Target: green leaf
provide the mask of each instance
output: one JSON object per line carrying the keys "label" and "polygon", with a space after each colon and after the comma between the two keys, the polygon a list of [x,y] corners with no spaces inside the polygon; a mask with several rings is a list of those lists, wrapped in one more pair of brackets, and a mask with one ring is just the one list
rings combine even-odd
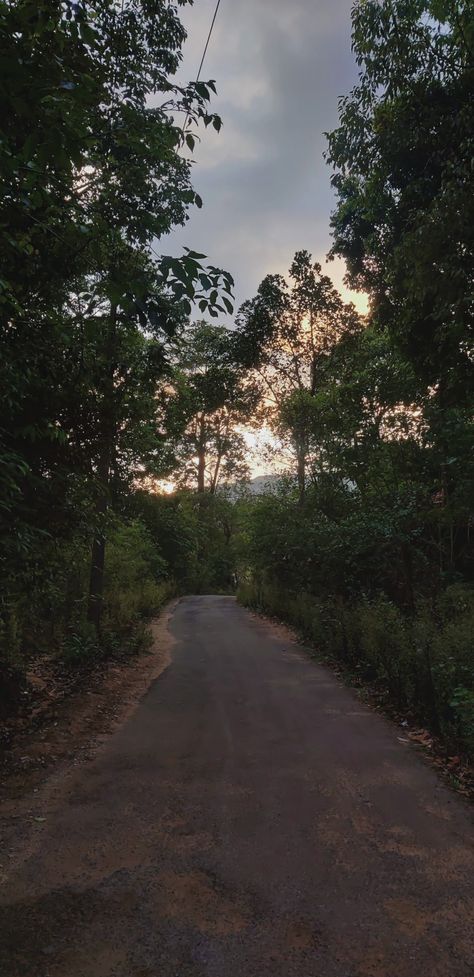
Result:
{"label": "green leaf", "polygon": [[184,249],[187,253],[188,257],[189,257],[197,261],[199,261],[206,258],[206,254],[196,252],[191,250],[186,247],[184,247]]}

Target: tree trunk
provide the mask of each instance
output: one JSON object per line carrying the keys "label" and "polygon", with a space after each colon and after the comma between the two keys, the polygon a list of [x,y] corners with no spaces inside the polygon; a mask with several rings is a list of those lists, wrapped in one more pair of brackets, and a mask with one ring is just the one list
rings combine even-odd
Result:
{"label": "tree trunk", "polygon": [[103,600],[106,539],[103,525],[109,506],[110,476],[110,443],[104,443],[98,469],[99,492],[95,508],[95,516],[97,523],[97,528],[92,544],[89,586],[88,613],[87,612],[88,621],[93,624],[98,634],[100,628]]}
{"label": "tree trunk", "polygon": [[413,565],[411,549],[408,543],[404,542],[401,545],[401,553],[405,579],[405,599],[410,612],[414,613],[415,607],[415,597],[413,579]]}
{"label": "tree trunk", "polygon": [[105,538],[104,534],[99,534],[93,539],[91,562],[89,591],[88,612],[88,620],[95,628],[98,633],[100,630],[101,619],[103,600],[103,591],[105,560]]}
{"label": "tree trunk", "polygon": [[103,603],[106,540],[103,524],[110,504],[110,497],[112,462],[115,454],[116,424],[114,397],[114,379],[117,329],[117,305],[113,304],[110,309],[105,351],[106,357],[106,375],[104,379],[104,396],[103,439],[97,466],[98,496],[96,503],[97,528],[92,545],[87,618],[94,625],[96,632],[100,632]]}
{"label": "tree trunk", "polygon": [[223,454],[219,453],[217,459],[213,475],[211,480],[210,491],[211,496],[216,494],[219,475],[220,467],[222,459],[222,455]]}
{"label": "tree trunk", "polygon": [[197,485],[198,493],[202,495],[205,491],[205,453],[204,449],[200,448],[198,454],[198,464]]}
{"label": "tree trunk", "polygon": [[297,468],[298,490],[298,501],[300,506],[302,506],[304,502],[306,487],[306,452],[301,447],[297,449]]}
{"label": "tree trunk", "polygon": [[205,490],[205,480],[206,458],[205,429],[204,419],[201,417],[200,424],[198,450],[197,490],[200,495],[204,494]]}

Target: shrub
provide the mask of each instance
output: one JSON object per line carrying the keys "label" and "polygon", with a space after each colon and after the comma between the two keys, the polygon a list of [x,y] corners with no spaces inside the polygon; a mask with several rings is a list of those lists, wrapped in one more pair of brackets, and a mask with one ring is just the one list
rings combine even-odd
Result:
{"label": "shrub", "polygon": [[143,616],[150,616],[158,610],[169,591],[169,582],[165,580],[167,567],[147,529],[138,519],[127,523],[117,521],[111,534],[107,552],[104,595],[105,604],[104,625],[112,629],[122,629]]}
{"label": "shrub", "polygon": [[0,604],[0,665],[24,675],[30,660],[40,655],[59,658],[70,668],[78,668],[104,656],[131,653],[146,644],[146,631],[139,623],[156,613],[174,591],[174,582],[167,577],[168,568],[156,542],[141,520],[115,517],[109,521],[106,555],[103,616],[100,640],[87,620],[87,609],[91,543],[90,532],[79,531],[76,538],[55,541],[45,533],[37,547],[29,552],[23,576],[17,576],[9,594]]}
{"label": "shrub", "polygon": [[71,633],[67,635],[63,645],[62,654],[62,659],[69,668],[78,669],[101,655],[101,649],[98,642],[95,630],[93,626],[84,621],[79,624]]}
{"label": "shrub", "polygon": [[411,681],[410,658],[412,651],[406,620],[398,608],[382,595],[372,602],[364,601],[357,605],[352,612],[357,625],[361,662],[365,667],[367,677],[379,679],[387,688],[392,698],[398,707],[407,706],[411,699]]}

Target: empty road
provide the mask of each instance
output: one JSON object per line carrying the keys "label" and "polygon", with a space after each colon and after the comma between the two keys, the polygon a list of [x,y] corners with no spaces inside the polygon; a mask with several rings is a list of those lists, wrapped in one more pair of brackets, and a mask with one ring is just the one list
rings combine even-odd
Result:
{"label": "empty road", "polygon": [[7,977],[471,977],[474,972],[474,834],[470,807],[441,784],[436,775],[403,740],[403,731],[362,705],[356,696],[280,631],[224,597],[194,597],[179,601],[170,625],[175,640],[171,664],[153,684],[128,721],[109,738],[95,759],[78,767],[40,832],[41,839],[0,889],[0,972]]}

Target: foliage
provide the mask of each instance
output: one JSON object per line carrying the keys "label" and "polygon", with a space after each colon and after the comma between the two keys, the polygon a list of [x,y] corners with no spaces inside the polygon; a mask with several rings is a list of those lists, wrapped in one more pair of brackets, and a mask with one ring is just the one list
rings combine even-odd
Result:
{"label": "foliage", "polygon": [[231,592],[235,589],[240,521],[235,500],[220,491],[213,495],[209,492],[203,497],[191,491],[176,491],[169,495],[140,492],[133,498],[133,507],[147,528],[150,535],[167,561],[168,575],[180,593],[204,593]]}
{"label": "foliage", "polygon": [[[474,9],[463,0],[360,0],[353,7],[353,46],[360,71],[356,87],[340,101],[340,125],[329,137],[329,154],[338,201],[332,223],[334,235],[332,254],[346,259],[348,284],[369,294],[371,313],[367,329],[331,336],[311,399],[297,391],[279,405],[280,419],[307,447],[313,442],[312,485],[298,500],[293,480],[248,507],[242,565],[243,597],[297,624],[324,654],[334,657],[353,672],[380,685],[389,700],[441,734],[449,746],[474,755],[474,673],[472,649],[474,564],[472,505],[474,446],[473,407],[473,207],[472,202]],[[274,322],[286,316],[278,281],[269,278],[248,311],[265,342],[272,343]],[[301,366],[299,348],[293,368]]]}
{"label": "foliage", "polygon": [[[114,519],[136,479],[164,472],[168,458],[158,422],[157,390],[166,380],[177,334],[190,312],[193,298],[210,314],[231,309],[232,277],[187,248],[183,257],[156,256],[155,242],[175,224],[183,224],[190,206],[203,204],[191,185],[191,162],[182,151],[192,149],[198,124],[220,128],[222,121],[207,108],[215,86],[212,81],[180,86],[173,81],[185,36],[176,5],[168,0],[50,4],[8,0],[0,5],[0,32],[3,56],[1,146],[2,208],[0,226],[4,261],[0,286],[0,337],[2,342],[0,455],[1,621],[8,655],[25,656],[36,640],[29,635],[29,594],[41,622],[54,621],[53,647],[73,620],[76,606],[88,603],[88,617],[104,643],[110,600],[106,585],[106,545],[113,540]],[[123,616],[140,612],[135,596],[122,602]],[[65,553],[74,557],[81,574],[67,574]],[[41,624],[36,631],[40,646],[43,640]]]}
{"label": "foliage", "polygon": [[[112,516],[108,528],[109,546],[104,589],[104,620],[100,641],[92,624],[87,621],[87,588],[89,565],[89,549],[87,535],[81,540],[44,540],[42,550],[36,554],[36,562],[27,567],[24,587],[19,588],[16,600],[11,599],[0,634],[2,658],[17,667],[25,666],[31,657],[44,654],[63,659],[70,665],[80,664],[112,651],[116,653],[123,650],[142,618],[148,618],[158,611],[164,600],[174,592],[175,585],[170,576],[167,563],[143,522],[137,519]],[[26,582],[30,588],[26,595]]]}
{"label": "foliage", "polygon": [[181,486],[193,486],[200,493],[208,492],[214,496],[220,484],[238,481],[248,478],[249,471],[246,459],[246,447],[241,428],[252,416],[258,400],[258,393],[246,370],[235,361],[233,354],[233,334],[224,327],[213,326],[202,320],[186,329],[179,345],[169,383],[163,393],[163,424],[172,441],[174,477]]}
{"label": "foliage", "polygon": [[[302,505],[293,479],[282,480],[273,492],[246,502],[244,546],[240,554],[241,599],[261,606],[297,625],[323,653],[338,660],[358,676],[378,683],[390,701],[440,733],[453,748],[471,753],[474,747],[472,701],[474,690],[474,671],[472,666],[473,584],[473,555],[468,498],[472,482],[470,422],[463,412],[440,416],[387,334],[368,327],[363,333],[341,339],[328,354],[308,422],[319,447],[319,460]],[[451,444],[458,447],[449,467],[440,469],[439,437],[432,424],[445,424],[450,417]]]}
{"label": "foliage", "polygon": [[[234,331],[202,320],[189,324],[194,304],[209,317],[232,312],[232,278],[189,248],[182,257],[156,255],[156,242],[202,201],[191,186],[191,159],[199,125],[221,127],[220,119],[208,111],[213,81],[180,86],[174,79],[185,34],[172,0],[49,4],[7,0],[0,4],[0,35],[4,57],[0,237],[4,262],[0,285],[1,391],[0,464],[0,665],[8,699],[18,704],[25,667],[37,654],[49,654],[75,668],[142,645],[143,623],[171,593],[233,592],[238,577],[242,599],[295,623],[322,653],[378,688],[395,706],[442,734],[448,746],[474,753],[474,675],[471,638],[474,624],[473,217],[472,193],[474,12],[466,0],[360,0],[353,8],[353,45],[360,71],[358,84],[340,103],[340,125],[328,138],[337,202],[332,253],[346,259],[349,285],[369,293],[371,316],[362,321],[306,250],[296,252],[287,279],[269,273],[238,315]],[[272,426],[276,451],[290,453],[290,471],[270,491],[256,497],[241,484],[250,475],[243,428],[263,422]],[[169,496],[155,490],[165,476],[177,486]]]}
{"label": "foliage", "polygon": [[111,530],[107,562],[104,592],[104,626],[110,625],[112,629],[123,628],[143,617],[150,617],[159,610],[165,595],[169,595],[170,589],[167,583],[168,573],[168,566],[158,547],[146,528],[138,519],[125,523],[119,521]]}
{"label": "foliage", "polygon": [[261,284],[255,297],[244,303],[239,312],[234,343],[236,359],[252,369],[260,391],[260,415],[271,421],[283,440],[287,440],[296,459],[300,499],[304,498],[308,465],[314,452],[314,446],[311,436],[311,421],[315,398],[319,388],[320,374],[329,351],[342,336],[348,336],[360,330],[361,323],[353,305],[344,303],[328,276],[322,274],[321,264],[313,262],[309,252],[301,251],[296,253],[289,272],[290,285],[279,275],[268,275]]}
{"label": "foliage", "polygon": [[334,239],[333,252],[346,258],[351,285],[369,291],[376,319],[387,327],[427,385],[437,384],[442,403],[462,405],[473,386],[472,331],[473,223],[472,183],[474,51],[474,11],[471,3],[424,0],[365,0],[356,4],[353,13],[353,45],[360,70],[359,83],[340,103],[340,126],[329,136],[329,158],[335,169],[333,181],[339,201],[333,219]]}

